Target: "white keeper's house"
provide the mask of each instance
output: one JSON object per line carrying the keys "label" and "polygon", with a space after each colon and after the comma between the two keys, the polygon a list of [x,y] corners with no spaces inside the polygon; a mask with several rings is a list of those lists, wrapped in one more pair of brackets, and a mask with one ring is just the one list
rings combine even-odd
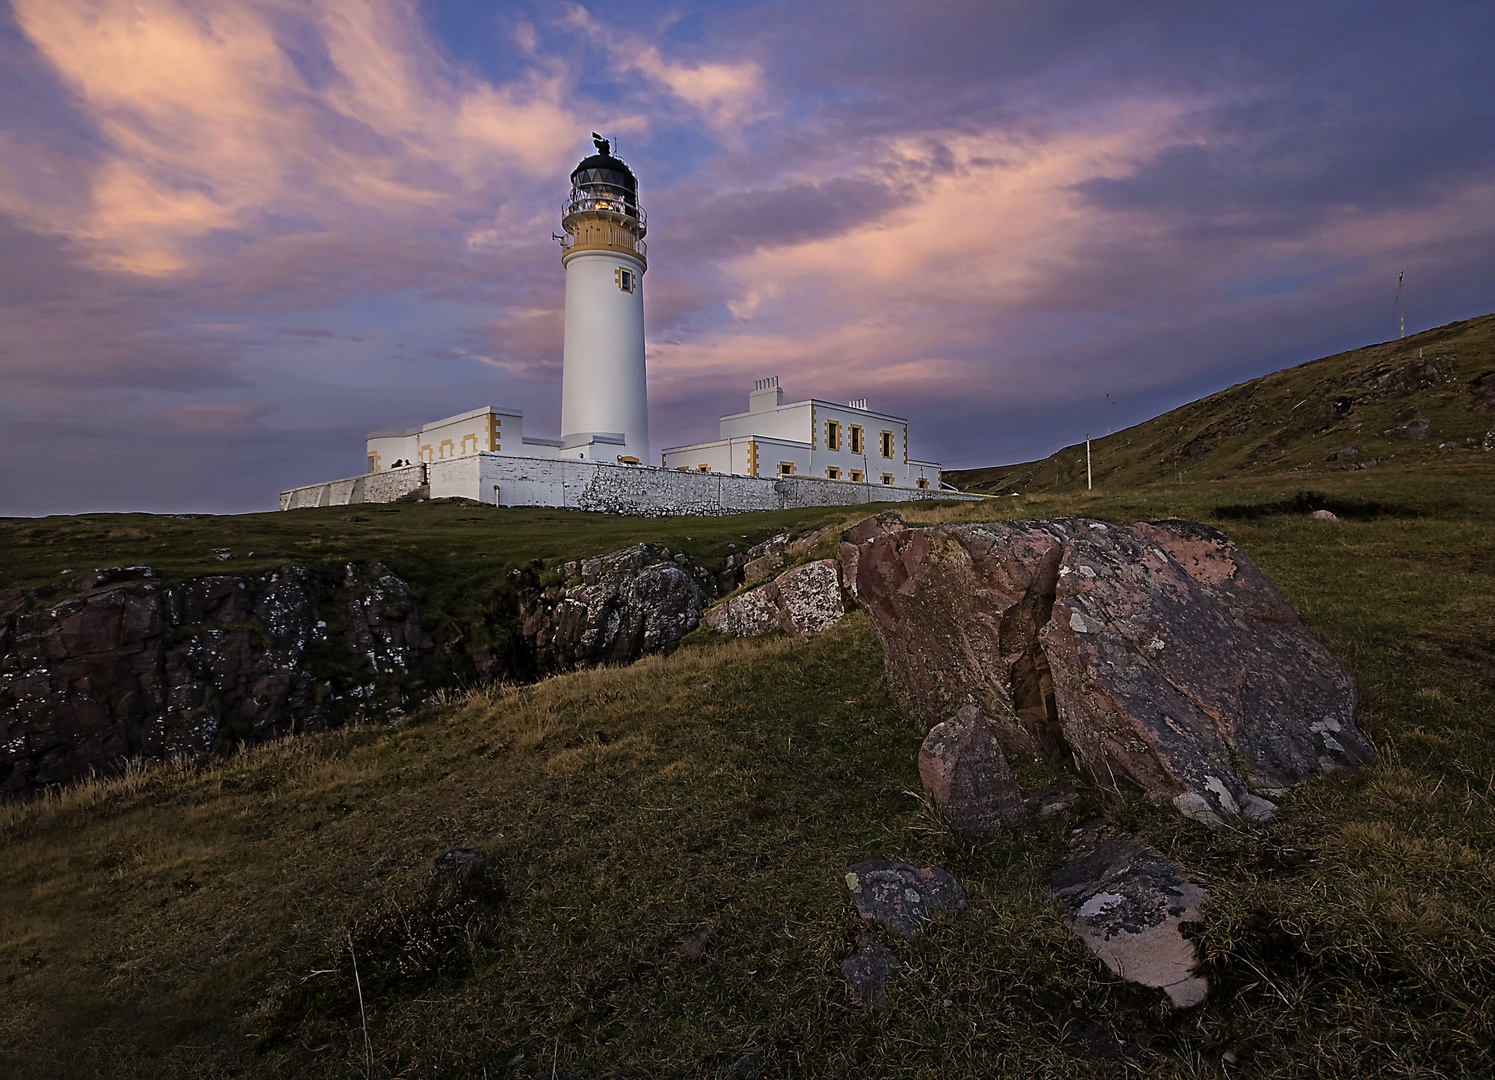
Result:
{"label": "white keeper's house", "polygon": [[719,440],[665,449],[662,465],[677,470],[780,477],[811,476],[833,481],[915,490],[940,490],[941,465],[910,458],[908,423],[904,418],[868,409],[865,399],[842,405],[814,398],[786,404],[777,376],[758,380],[748,400],[748,411],[721,416]]}
{"label": "white keeper's house", "polygon": [[593,134],[597,151],[576,166],[561,217],[565,296],[561,436],[552,438],[526,434],[521,410],[486,406],[423,425],[369,433],[363,475],[285,491],[281,509],[457,496],[495,505],[564,507],[634,514],[717,514],[751,510],[931,498],[973,498],[942,488],[940,465],[910,458],[907,420],[868,409],[865,400],[842,405],[816,399],[785,404],[777,377],[758,380],[746,412],[721,417],[719,440],[667,449],[656,467],[650,451],[643,307],[647,222],[632,169],[611,153],[609,141]]}

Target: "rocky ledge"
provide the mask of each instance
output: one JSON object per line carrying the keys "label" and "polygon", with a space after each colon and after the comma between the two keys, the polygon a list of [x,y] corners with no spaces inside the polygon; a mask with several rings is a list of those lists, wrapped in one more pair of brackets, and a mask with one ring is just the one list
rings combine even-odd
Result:
{"label": "rocky ledge", "polygon": [[[188,754],[366,719],[396,719],[433,689],[463,677],[516,679],[592,665],[627,662],[647,653],[670,651],[697,625],[716,579],[682,555],[644,545],[565,565],[562,584],[520,583],[514,610],[490,611],[480,636],[470,627],[448,628],[439,641],[425,630],[408,584],[379,563],[347,564],[339,574],[290,566],[259,575],[206,575],[168,586],[147,566],[95,571],[61,587],[0,593],[0,798],[19,795],[115,768],[129,758]],[[478,646],[473,639],[506,641],[503,650]]]}

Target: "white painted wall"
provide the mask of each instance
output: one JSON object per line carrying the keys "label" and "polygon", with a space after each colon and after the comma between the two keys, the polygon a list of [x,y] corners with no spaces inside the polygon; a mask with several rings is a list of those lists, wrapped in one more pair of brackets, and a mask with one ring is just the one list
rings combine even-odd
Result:
{"label": "white painted wall", "polygon": [[[580,250],[563,255],[566,274],[561,438],[588,433],[621,433],[624,437],[624,446],[600,446],[596,452],[609,451],[611,461],[618,455],[631,455],[643,462],[653,461],[649,445],[643,310],[644,263],[639,258],[609,250]],[[619,288],[618,271],[629,270],[634,276],[634,290],[630,293]]]}
{"label": "white painted wall", "polygon": [[[978,497],[875,485],[828,481],[807,476],[780,478],[676,471],[560,458],[524,458],[498,453],[481,454],[431,464],[424,469],[431,497],[462,497],[498,505],[558,507],[619,514],[662,516],[683,514],[714,515],[802,506],[833,506],[939,497],[973,500]],[[413,486],[407,483],[384,489],[375,486],[384,477],[359,477],[282,492],[281,509],[391,500]],[[407,471],[413,480],[423,471],[418,468]]]}
{"label": "white painted wall", "polygon": [[806,442],[810,442],[812,403],[808,400],[751,412],[724,416],[720,419],[720,437],[724,439],[738,437],[760,436]]}

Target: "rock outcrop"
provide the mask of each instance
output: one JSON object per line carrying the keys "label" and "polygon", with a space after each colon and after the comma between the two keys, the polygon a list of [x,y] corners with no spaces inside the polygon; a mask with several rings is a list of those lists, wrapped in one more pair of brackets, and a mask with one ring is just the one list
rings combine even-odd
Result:
{"label": "rock outcrop", "polygon": [[1415,358],[1374,379],[1371,385],[1377,391],[1391,397],[1406,397],[1450,379],[1455,368],[1455,356],[1441,355],[1433,358]]}
{"label": "rock outcrop", "polygon": [[647,653],[673,651],[683,637],[698,626],[712,586],[711,577],[684,555],[672,555],[668,549],[643,544],[591,559],[565,564],[567,583],[547,589],[528,614],[520,631],[533,649],[541,670],[565,670],[579,667],[631,661]]}
{"label": "rock outcrop", "polygon": [[[631,661],[646,653],[672,650],[696,625],[714,583],[708,572],[666,549],[642,546],[567,565],[567,581],[544,589],[533,581],[514,591],[515,610],[488,611],[483,627],[455,628],[439,646],[423,628],[408,585],[378,563],[349,564],[338,574],[289,566],[257,576],[206,575],[167,587],[148,566],[96,571],[59,590],[13,590],[0,597],[0,797],[23,793],[115,767],[128,758],[190,753],[378,716],[395,718],[432,688],[454,679],[453,667],[468,663],[480,678],[519,678],[582,666]],[[468,639],[475,628],[505,644],[495,649]]]}
{"label": "rock outcrop", "polygon": [[299,729],[321,729],[348,717],[397,709],[406,699],[405,683],[416,661],[433,649],[404,582],[377,564],[347,566],[341,579],[291,566],[253,577],[208,574],[167,588],[148,566],[91,572],[71,584],[71,596],[13,590],[0,597],[0,719],[6,738],[0,749],[0,793],[17,794],[109,768],[130,757],[199,752],[235,741],[257,742]]}
{"label": "rock outcrop", "polygon": [[950,719],[931,728],[919,751],[918,764],[922,785],[930,792],[958,838],[987,841],[1005,827],[1025,821],[1029,813],[993,729],[976,706],[968,704]]}
{"label": "rock outcrop", "polygon": [[820,632],[839,621],[845,614],[839,565],[836,560],[827,559],[808,563],[783,572],[770,582],[718,604],[705,612],[702,622],[717,632],[739,637],[754,636],[779,628],[796,635]]}
{"label": "rock outcrop", "polygon": [[1495,410],[1495,372],[1490,372],[1471,381],[1468,388],[1473,400],[1473,409],[1476,413],[1487,414]]}
{"label": "rock outcrop", "polygon": [[1318,773],[1370,762],[1373,752],[1353,723],[1356,695],[1352,676],[1301,625],[1288,604],[1248,557],[1220,532],[1178,520],[1120,527],[1076,518],[909,529],[872,538],[858,552],[858,592],[883,643],[889,680],[909,697],[930,726],[971,702],[989,718],[1005,753],[1046,757],[1067,752],[1103,788],[1128,784],[1172,801],[1186,814],[1212,823],[1234,815],[1262,816],[1274,809],[1269,797]]}
{"label": "rock outcrop", "polygon": [[1127,834],[1112,834],[1103,828],[1079,837],[1073,858],[1050,879],[1051,893],[1066,905],[1065,923],[1110,970],[1130,982],[1164,990],[1176,1007],[1190,1007],[1203,1001],[1208,994],[1208,981],[1196,974],[1198,959],[1194,945],[1180,933],[1180,923],[1199,921],[1207,893],[1174,863]]}
{"label": "rock outcrop", "polygon": [[785,531],[744,551],[729,555],[718,575],[718,592],[724,594],[742,585],[753,585],[771,578],[787,563],[810,552],[828,530],[821,528],[794,539]]}

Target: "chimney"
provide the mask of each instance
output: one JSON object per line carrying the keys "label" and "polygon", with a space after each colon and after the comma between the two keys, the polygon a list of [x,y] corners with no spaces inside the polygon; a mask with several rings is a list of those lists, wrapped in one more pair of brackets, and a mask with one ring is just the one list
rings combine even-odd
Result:
{"label": "chimney", "polygon": [[749,412],[754,413],[774,409],[783,404],[783,392],[779,385],[779,378],[776,376],[756,380],[753,392],[749,395]]}

